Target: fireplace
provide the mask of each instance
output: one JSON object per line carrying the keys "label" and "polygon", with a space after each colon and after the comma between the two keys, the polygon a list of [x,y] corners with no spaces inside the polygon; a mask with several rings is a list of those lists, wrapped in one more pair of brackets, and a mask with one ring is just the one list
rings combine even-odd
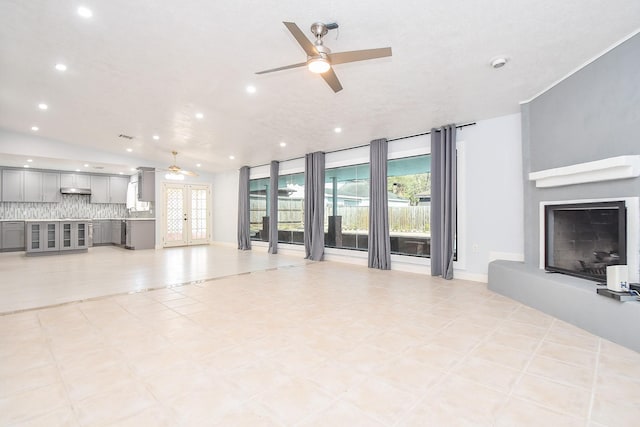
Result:
{"label": "fireplace", "polygon": [[603,202],[558,204],[545,206],[544,215],[544,229],[545,243],[544,266],[547,271],[563,273],[597,281],[606,281],[606,267],[610,265],[627,264],[627,214],[624,200]]}

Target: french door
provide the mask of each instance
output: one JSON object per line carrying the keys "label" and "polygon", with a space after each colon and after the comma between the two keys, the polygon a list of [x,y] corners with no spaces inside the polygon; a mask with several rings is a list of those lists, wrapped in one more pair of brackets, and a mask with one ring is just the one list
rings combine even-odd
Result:
{"label": "french door", "polygon": [[164,204],[163,247],[184,246],[189,245],[208,244],[210,240],[210,205],[211,191],[209,185],[197,185],[170,183],[163,183]]}

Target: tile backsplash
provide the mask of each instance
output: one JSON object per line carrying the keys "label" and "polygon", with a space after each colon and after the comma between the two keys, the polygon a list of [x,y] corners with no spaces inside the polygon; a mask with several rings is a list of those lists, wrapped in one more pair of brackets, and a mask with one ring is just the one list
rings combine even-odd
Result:
{"label": "tile backsplash", "polygon": [[83,195],[63,194],[61,202],[55,203],[42,203],[34,202],[30,203],[14,202],[0,202],[0,219],[39,219],[72,218],[88,218],[92,219],[107,218],[122,218],[127,217],[127,210],[125,204],[94,204],[90,203],[90,195]]}

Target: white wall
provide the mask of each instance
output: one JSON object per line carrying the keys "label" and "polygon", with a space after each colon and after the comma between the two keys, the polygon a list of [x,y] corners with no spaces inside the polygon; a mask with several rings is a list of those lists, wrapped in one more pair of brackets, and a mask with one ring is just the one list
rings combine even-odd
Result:
{"label": "white wall", "polygon": [[464,252],[460,255],[466,259],[465,272],[481,276],[486,280],[489,261],[496,258],[516,260],[523,260],[524,248],[522,165],[521,120],[520,113],[491,119],[480,121],[474,126],[463,128],[458,136],[458,141],[464,141],[465,168],[464,185],[465,196],[463,218],[466,225]]}
{"label": "white wall", "polygon": [[214,175],[212,181],[212,219],[213,223],[212,234],[212,241],[237,246],[237,223],[239,180],[239,171],[232,171]]}

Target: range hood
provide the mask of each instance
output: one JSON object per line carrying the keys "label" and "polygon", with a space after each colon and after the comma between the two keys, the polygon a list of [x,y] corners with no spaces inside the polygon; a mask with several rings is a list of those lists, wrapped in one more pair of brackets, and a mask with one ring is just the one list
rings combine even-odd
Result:
{"label": "range hood", "polygon": [[86,188],[66,187],[62,187],[59,191],[63,194],[74,194],[87,195],[91,195],[91,190],[90,188]]}

